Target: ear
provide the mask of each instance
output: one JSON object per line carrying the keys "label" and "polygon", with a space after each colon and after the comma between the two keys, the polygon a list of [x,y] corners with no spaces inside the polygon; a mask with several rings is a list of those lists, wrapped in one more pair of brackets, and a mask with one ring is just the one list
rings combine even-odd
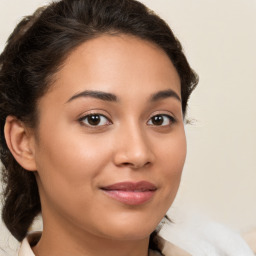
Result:
{"label": "ear", "polygon": [[34,149],[34,136],[32,132],[27,128],[25,124],[13,116],[8,116],[6,119],[4,130],[5,137],[7,145],[13,156],[20,165],[25,169],[29,171],[34,171],[37,169],[36,167]]}

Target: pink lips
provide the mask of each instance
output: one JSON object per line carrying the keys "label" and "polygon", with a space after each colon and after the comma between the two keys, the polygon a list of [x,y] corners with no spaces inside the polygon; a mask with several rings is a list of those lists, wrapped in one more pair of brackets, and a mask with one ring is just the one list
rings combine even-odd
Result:
{"label": "pink lips", "polygon": [[135,182],[123,182],[117,183],[101,188],[104,192],[104,193],[110,197],[123,203],[129,205],[139,205],[145,203],[150,200],[153,196],[156,190],[156,186],[149,182],[145,181]]}

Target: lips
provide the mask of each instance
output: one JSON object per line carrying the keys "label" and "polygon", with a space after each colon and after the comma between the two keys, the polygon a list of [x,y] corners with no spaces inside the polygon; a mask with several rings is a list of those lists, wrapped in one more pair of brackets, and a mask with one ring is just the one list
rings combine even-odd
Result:
{"label": "lips", "polygon": [[143,204],[147,202],[152,198],[155,193],[157,189],[157,187],[153,184],[149,182],[145,181],[135,182],[123,182],[117,183],[107,186],[101,188],[106,195],[122,203],[129,205],[139,205]]}

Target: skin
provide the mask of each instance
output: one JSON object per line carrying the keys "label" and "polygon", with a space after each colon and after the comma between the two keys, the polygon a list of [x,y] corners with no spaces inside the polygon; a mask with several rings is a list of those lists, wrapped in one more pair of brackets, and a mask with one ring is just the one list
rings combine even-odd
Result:
{"label": "skin", "polygon": [[[37,129],[29,135],[29,145],[31,154],[30,167],[34,166],[41,200],[44,229],[40,241],[33,249],[37,256],[73,255],[98,256],[147,256],[149,235],[154,230],[165,214],[175,198],[179,185],[186,154],[186,143],[180,97],[180,80],[177,72],[167,55],[152,43],[127,35],[110,36],[104,35],[83,44],[71,53],[58,73],[52,88],[38,101],[39,121]],[[138,182],[142,180],[152,182],[157,188],[151,200],[139,205],[128,205],[107,196],[100,188],[114,183],[126,181]],[[99,91],[115,95],[116,101],[105,100],[86,95],[76,95],[85,91]],[[87,116],[90,114],[100,114],[100,124],[96,126],[89,125]],[[163,123],[153,123],[152,118],[155,114],[163,118]],[[159,96],[159,91],[173,92]],[[151,98],[158,93],[158,97]]]}

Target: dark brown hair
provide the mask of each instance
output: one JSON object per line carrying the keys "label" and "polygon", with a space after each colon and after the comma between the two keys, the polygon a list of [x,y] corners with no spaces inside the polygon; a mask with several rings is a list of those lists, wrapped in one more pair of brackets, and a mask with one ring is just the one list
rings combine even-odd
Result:
{"label": "dark brown hair", "polygon": [[[88,40],[104,34],[130,34],[153,43],[165,51],[174,65],[180,77],[181,83],[182,111],[185,117],[188,98],[198,82],[197,76],[190,67],[183,53],[181,45],[165,22],[142,4],[134,0],[61,0],[39,9],[31,16],[25,17],[17,26],[9,38],[6,46],[0,58],[0,156],[3,164],[2,177],[5,185],[2,218],[10,232],[20,241],[26,236],[28,229],[35,217],[41,210],[39,194],[34,174],[23,169],[16,161],[7,147],[4,135],[5,118],[9,115],[13,115],[34,129],[37,123],[37,102],[47,91],[53,81],[55,74],[72,50]],[[156,233],[154,232],[151,237],[150,247],[157,249],[158,247],[153,238]]]}

